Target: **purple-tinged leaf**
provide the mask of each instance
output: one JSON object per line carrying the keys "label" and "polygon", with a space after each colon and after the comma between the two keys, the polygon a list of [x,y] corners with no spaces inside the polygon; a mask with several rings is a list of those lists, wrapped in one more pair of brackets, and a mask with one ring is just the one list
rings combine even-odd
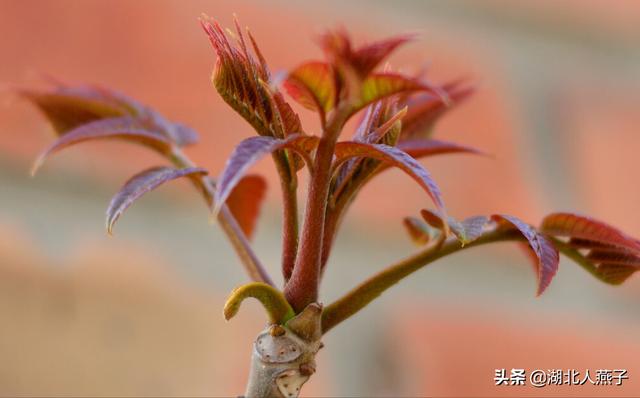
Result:
{"label": "purple-tinged leaf", "polygon": [[333,73],[329,64],[319,61],[309,61],[297,67],[289,73],[284,83],[284,87],[291,97],[307,109],[317,111],[323,115],[330,111],[333,107],[336,96]]}
{"label": "purple-tinged leaf", "polygon": [[557,271],[559,262],[559,256],[558,251],[551,241],[532,227],[515,217],[507,215],[492,215],[493,220],[507,224],[511,227],[515,227],[527,240],[530,246],[537,258],[537,266],[538,282],[537,295],[541,295],[548,286],[555,275]]}
{"label": "purple-tinged leaf", "polygon": [[278,150],[289,149],[299,154],[304,158],[308,160],[311,152],[315,149],[319,141],[318,137],[312,136],[296,135],[292,135],[284,139],[280,139],[271,137],[251,137],[243,141],[237,145],[227,162],[224,169],[219,178],[215,198],[215,207],[214,212],[218,211],[220,206],[226,201],[233,189],[242,177],[248,168],[264,156]]}
{"label": "purple-tinged leaf", "polygon": [[413,139],[411,140],[402,140],[397,143],[396,147],[404,151],[414,158],[420,158],[434,155],[458,153],[468,153],[482,155],[486,155],[485,153],[478,149],[471,147],[449,142],[431,139]]}
{"label": "purple-tinged leaf", "polygon": [[617,229],[605,223],[592,218],[569,213],[553,213],[544,218],[541,226],[541,230],[549,235],[583,239],[609,245],[639,254],[640,252],[640,241],[629,236]]}
{"label": "purple-tinged leaf", "polygon": [[127,181],[117,194],[113,197],[107,210],[106,228],[109,234],[112,234],[112,230],[115,223],[125,210],[129,207],[139,198],[146,193],[169,181],[182,177],[188,177],[203,176],[208,174],[207,170],[200,168],[193,168],[177,169],[169,167],[155,167],[146,170],[135,175]]}
{"label": "purple-tinged leaf", "polygon": [[414,217],[405,217],[403,220],[403,224],[408,233],[412,240],[416,245],[421,246],[427,243],[431,240],[432,236],[432,232],[428,225],[421,220]]}
{"label": "purple-tinged leaf", "polygon": [[[472,242],[479,238],[483,232],[489,220],[486,216],[474,216],[461,221],[460,221],[450,216],[447,219],[449,226],[454,235],[456,236],[463,246]],[[438,213],[428,209],[421,209],[421,215],[426,222],[431,226],[437,229],[443,229],[444,225],[442,218]]]}
{"label": "purple-tinged leaf", "polygon": [[140,129],[153,131],[160,135],[164,135],[168,140],[180,146],[190,145],[198,141],[197,133],[187,126],[169,121],[156,111],[119,92],[95,86],[72,86],[58,85],[52,89],[40,91],[34,90],[18,90],[19,94],[28,99],[42,111],[52,125],[58,136],[64,135],[88,123],[121,117],[127,117],[134,119]]}
{"label": "purple-tinged leaf", "polygon": [[398,111],[394,114],[378,127],[365,136],[364,142],[373,143],[384,143],[383,140],[386,134],[390,132],[394,127],[400,128],[402,119],[405,115],[407,111],[407,106]]}
{"label": "purple-tinged leaf", "polygon": [[234,188],[228,198],[226,204],[246,236],[250,239],[253,235],[257,218],[258,218],[266,190],[267,185],[265,179],[258,175],[245,175]]}
{"label": "purple-tinged leaf", "polygon": [[172,143],[163,135],[154,131],[146,130],[144,126],[138,120],[131,117],[126,116],[124,117],[119,117],[95,120],[79,126],[61,136],[51,145],[46,150],[41,153],[34,163],[31,173],[34,175],[44,162],[48,156],[65,148],[87,141],[102,139],[119,139],[142,144],[155,150],[162,154],[169,154],[172,149]]}
{"label": "purple-tinged leaf", "polygon": [[383,112],[383,101],[378,101],[367,106],[353,136],[352,140],[360,142],[367,142],[366,138],[376,127],[380,125]]}
{"label": "purple-tinged leaf", "polygon": [[449,217],[448,221],[452,232],[455,234],[463,245],[469,244],[477,239],[481,236],[488,221],[488,218],[484,216],[476,216],[465,219],[461,222],[453,219]]}
{"label": "purple-tinged leaf", "polygon": [[429,195],[440,211],[445,214],[444,202],[442,200],[440,191],[429,173],[423,166],[410,156],[404,152],[396,148],[382,144],[374,144],[349,141],[345,142],[338,142],[335,147],[335,154],[338,162],[344,161],[350,158],[357,157],[373,158],[399,168],[412,177]]}

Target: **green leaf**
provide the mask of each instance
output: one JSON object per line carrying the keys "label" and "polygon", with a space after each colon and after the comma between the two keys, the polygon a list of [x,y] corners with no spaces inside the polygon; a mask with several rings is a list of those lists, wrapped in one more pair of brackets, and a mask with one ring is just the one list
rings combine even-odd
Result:
{"label": "green leaf", "polygon": [[396,94],[407,94],[422,91],[432,93],[440,98],[447,105],[449,100],[446,94],[439,88],[409,77],[394,73],[377,73],[371,75],[364,80],[360,87],[360,92],[354,104],[354,112],[372,103]]}
{"label": "green leaf", "polygon": [[297,67],[289,73],[284,83],[284,86],[290,96],[304,107],[308,109],[320,112],[323,116],[333,108],[336,96],[336,92],[332,69],[327,63],[319,61],[309,61]]}
{"label": "green leaf", "polygon": [[282,292],[267,284],[259,282],[254,282],[240,286],[232,291],[225,304],[223,313],[226,320],[229,320],[236,315],[242,302],[247,298],[252,297],[258,300],[262,304],[266,311],[269,319],[269,323],[282,325],[295,316],[294,311],[287,301]]}

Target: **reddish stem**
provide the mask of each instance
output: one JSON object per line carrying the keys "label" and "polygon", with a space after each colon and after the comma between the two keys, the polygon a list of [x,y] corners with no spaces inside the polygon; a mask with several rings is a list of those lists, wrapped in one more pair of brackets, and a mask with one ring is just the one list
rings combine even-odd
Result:
{"label": "reddish stem", "polygon": [[331,166],[333,158],[335,144],[349,113],[347,107],[339,107],[332,114],[328,121],[321,138],[316,153],[311,178],[309,184],[308,196],[299,251],[291,277],[286,284],[284,291],[286,297],[296,312],[300,312],[309,304],[317,301],[320,274],[324,229],[327,201],[331,176]]}

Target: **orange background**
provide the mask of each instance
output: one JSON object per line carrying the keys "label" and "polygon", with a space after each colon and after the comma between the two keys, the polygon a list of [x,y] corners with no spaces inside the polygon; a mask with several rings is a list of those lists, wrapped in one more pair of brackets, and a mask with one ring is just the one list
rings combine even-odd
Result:
{"label": "orange background", "polygon": [[[450,212],[460,218],[476,214],[508,213],[534,223],[551,210],[573,210],[603,219],[635,236],[640,236],[640,187],[632,171],[637,164],[640,87],[640,3],[633,1],[483,1],[435,2],[134,1],[0,1],[0,85],[40,86],[43,74],[74,83],[92,82],[116,88],[199,130],[202,142],[188,151],[196,162],[217,175],[235,144],[252,133],[243,120],[228,109],[208,82],[215,56],[196,19],[203,11],[229,26],[234,12],[253,32],[273,70],[283,69],[322,55],[312,39],[323,29],[343,24],[361,41],[403,32],[419,32],[420,39],[400,50],[391,60],[392,67],[410,71],[428,63],[432,80],[439,81],[464,76],[478,82],[478,93],[438,125],[436,137],[475,146],[494,154],[494,159],[454,156],[430,159],[424,162],[439,183]],[[30,161],[51,139],[50,128],[34,109],[3,91],[0,109],[0,381],[0,395],[231,395],[243,392],[251,337],[261,328],[262,314],[253,302],[227,325],[220,314],[226,292],[246,280],[221,232],[208,224],[206,211],[185,182],[163,188],[136,204],[118,225],[115,238],[108,240],[101,228],[108,198],[130,174],[161,160],[139,148],[119,143],[90,143],[54,157],[34,180],[27,177]],[[360,314],[328,335],[317,373],[305,389],[305,395],[551,395],[640,395],[639,278],[634,276],[622,287],[603,286],[566,260],[546,294],[534,299],[534,279],[519,250],[503,244],[454,256],[402,283]],[[398,220],[429,205],[424,193],[399,172],[391,170],[363,191],[344,227],[323,286],[323,301],[329,302],[380,267],[413,251]],[[556,369],[629,369],[630,377],[622,387],[494,387],[495,368]],[[277,276],[279,228],[278,192],[273,165],[264,160],[254,169],[269,177],[271,189],[254,245]],[[299,109],[309,132],[318,128],[313,114]]]}

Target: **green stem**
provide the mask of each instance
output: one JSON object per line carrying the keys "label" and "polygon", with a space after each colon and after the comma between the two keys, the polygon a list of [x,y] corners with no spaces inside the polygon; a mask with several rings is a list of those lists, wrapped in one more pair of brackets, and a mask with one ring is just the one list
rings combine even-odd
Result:
{"label": "green stem", "polygon": [[324,309],[322,319],[322,329],[325,333],[366,306],[385,291],[407,276],[438,259],[447,255],[473,247],[494,242],[514,240],[524,240],[522,234],[513,230],[494,230],[486,233],[476,240],[464,246],[454,237],[450,237],[442,244],[435,244],[416,254],[390,266],[366,280],[339,299]]}
{"label": "green stem", "polygon": [[[222,205],[217,217],[218,222],[227,236],[244,266],[245,270],[253,281],[260,282],[273,286],[275,286],[268,273],[255,254],[247,238],[234,217],[226,205]],[[195,165],[183,152],[176,148],[172,153],[171,159],[175,166],[180,168],[191,167],[195,167]],[[199,177],[204,194],[209,203],[214,196],[215,188],[211,180],[207,176]]]}

